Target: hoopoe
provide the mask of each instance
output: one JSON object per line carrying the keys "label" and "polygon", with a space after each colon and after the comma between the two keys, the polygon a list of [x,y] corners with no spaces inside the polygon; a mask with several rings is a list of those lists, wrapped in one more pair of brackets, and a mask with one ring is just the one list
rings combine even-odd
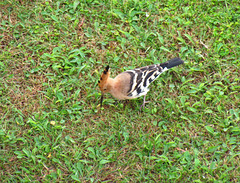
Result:
{"label": "hoopoe", "polygon": [[110,71],[109,66],[107,66],[101,76],[100,80],[98,81],[98,85],[102,93],[100,102],[102,107],[103,97],[105,93],[109,93],[114,97],[120,100],[131,99],[138,98],[136,97],[144,96],[143,103],[141,107],[144,108],[146,102],[145,99],[146,95],[149,90],[148,88],[150,84],[164,72],[171,68],[179,65],[184,63],[184,61],[179,58],[174,58],[164,63],[152,65],[125,71],[116,76],[114,79],[110,77]]}

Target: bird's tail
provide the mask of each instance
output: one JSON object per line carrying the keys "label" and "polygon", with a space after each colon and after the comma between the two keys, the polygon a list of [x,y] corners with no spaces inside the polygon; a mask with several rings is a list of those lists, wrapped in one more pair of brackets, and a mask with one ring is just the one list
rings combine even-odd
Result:
{"label": "bird's tail", "polygon": [[170,69],[171,68],[179,65],[184,63],[184,61],[179,58],[174,58],[164,63],[161,63],[160,65],[163,69],[167,68],[165,69]]}

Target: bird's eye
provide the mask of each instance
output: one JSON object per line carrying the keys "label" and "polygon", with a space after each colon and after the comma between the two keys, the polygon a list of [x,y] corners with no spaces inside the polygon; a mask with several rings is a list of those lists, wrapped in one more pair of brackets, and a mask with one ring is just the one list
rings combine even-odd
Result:
{"label": "bird's eye", "polygon": [[106,89],[105,87],[104,91],[108,90]]}

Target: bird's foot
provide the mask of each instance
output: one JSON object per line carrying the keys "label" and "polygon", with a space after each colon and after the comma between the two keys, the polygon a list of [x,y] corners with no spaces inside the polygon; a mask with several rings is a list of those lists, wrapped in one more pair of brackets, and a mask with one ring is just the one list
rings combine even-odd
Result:
{"label": "bird's foot", "polygon": [[145,106],[145,104],[151,102],[149,101],[144,101],[142,105],[140,107],[139,111],[140,111],[144,110]]}

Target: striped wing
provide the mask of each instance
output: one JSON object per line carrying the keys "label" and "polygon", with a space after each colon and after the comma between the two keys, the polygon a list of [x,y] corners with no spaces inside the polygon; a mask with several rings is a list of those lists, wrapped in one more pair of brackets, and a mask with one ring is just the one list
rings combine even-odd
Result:
{"label": "striped wing", "polygon": [[149,90],[148,87],[160,74],[167,70],[167,68],[164,68],[164,69],[159,65],[161,64],[155,64],[157,65],[152,65],[135,69],[133,70],[126,71],[127,73],[131,75],[130,88],[128,92],[128,96],[134,98],[144,95],[146,95]]}

